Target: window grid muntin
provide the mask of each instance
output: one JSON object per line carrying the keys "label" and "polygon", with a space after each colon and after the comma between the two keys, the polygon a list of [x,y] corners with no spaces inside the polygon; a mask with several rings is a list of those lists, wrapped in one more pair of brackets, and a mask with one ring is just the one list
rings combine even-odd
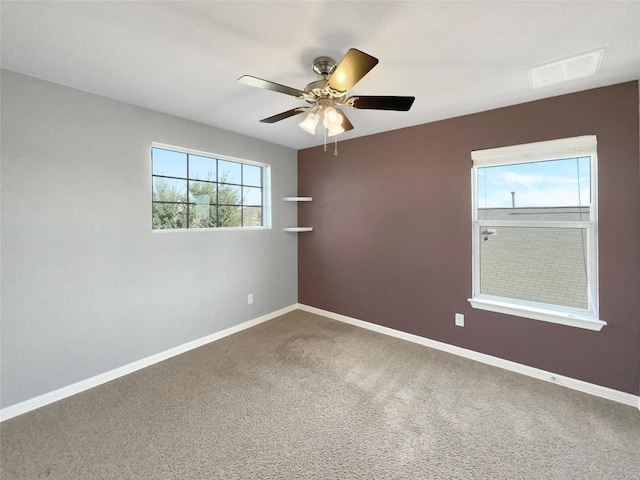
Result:
{"label": "window grid muntin", "polygon": [[[206,154],[184,151],[157,146],[152,146],[152,180],[155,178],[164,178],[176,180],[185,180],[187,184],[186,194],[187,198],[187,202],[173,201],[154,200],[152,187],[152,206],[157,204],[178,205],[184,205],[186,212],[186,229],[196,229],[200,230],[203,228],[190,226],[190,206],[194,206],[199,203],[190,201],[191,192],[190,187],[191,182],[211,183],[216,185],[216,203],[208,205],[216,208],[216,226],[206,228],[240,228],[255,227],[252,225],[245,225],[245,209],[260,209],[260,225],[257,227],[264,227],[265,223],[265,219],[264,215],[265,211],[265,165],[210,156]],[[168,175],[157,175],[153,173],[153,154],[154,150],[159,150],[186,155],[187,178]],[[215,160],[216,164],[216,181],[204,180],[189,177],[189,158],[191,155]],[[220,170],[219,165],[220,161],[237,164],[240,165],[240,183],[224,182],[219,182],[219,174]],[[219,206],[226,207],[240,207],[240,226],[232,227],[220,226]],[[220,185],[225,185],[239,187],[240,191],[240,203],[226,204],[220,204]],[[243,179],[245,165],[258,168],[260,169],[260,186],[244,184]],[[242,195],[244,187],[256,189],[260,189],[260,205],[245,205]],[[174,230],[177,228],[154,228],[152,218],[152,230]]]}

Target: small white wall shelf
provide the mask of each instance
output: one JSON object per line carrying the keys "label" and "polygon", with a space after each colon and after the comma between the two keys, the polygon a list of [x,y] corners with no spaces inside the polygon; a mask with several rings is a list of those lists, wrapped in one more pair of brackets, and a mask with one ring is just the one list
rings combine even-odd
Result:
{"label": "small white wall shelf", "polygon": [[313,231],[313,227],[286,227],[285,226],[284,231],[291,232],[308,232]]}
{"label": "small white wall shelf", "polygon": [[[282,199],[286,202],[309,202],[313,200],[313,197],[295,196],[285,197]],[[285,227],[283,231],[290,232],[308,232],[313,231],[313,227]]]}
{"label": "small white wall shelf", "polygon": [[296,196],[294,197],[284,197],[283,200],[289,202],[309,202],[313,200],[313,198],[311,197],[300,197]]}

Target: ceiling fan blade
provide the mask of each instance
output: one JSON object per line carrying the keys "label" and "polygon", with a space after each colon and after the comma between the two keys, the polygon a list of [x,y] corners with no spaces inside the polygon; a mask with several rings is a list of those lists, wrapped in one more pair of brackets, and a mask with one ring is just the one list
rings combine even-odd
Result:
{"label": "ceiling fan blade", "polygon": [[272,82],[248,75],[244,75],[236,80],[240,83],[254,87],[266,89],[304,99],[305,92],[297,89]]}
{"label": "ceiling fan blade", "polygon": [[357,109],[372,109],[383,110],[408,111],[411,107],[416,97],[402,96],[355,96],[349,98],[347,101],[348,104]]}
{"label": "ceiling fan blade", "polygon": [[378,63],[378,59],[351,47],[347,52],[331,76],[328,82],[328,86],[333,90],[344,93],[353,87],[359,81]]}
{"label": "ceiling fan blade", "polygon": [[351,123],[346,115],[343,110],[340,109],[336,109],[341,116],[342,114],[343,120],[341,125],[345,132],[350,130],[354,128],[354,127]]}
{"label": "ceiling fan blade", "polygon": [[283,112],[273,116],[260,120],[260,122],[265,123],[274,123],[282,120],[299,114],[308,111],[310,107],[298,107],[293,109]]}

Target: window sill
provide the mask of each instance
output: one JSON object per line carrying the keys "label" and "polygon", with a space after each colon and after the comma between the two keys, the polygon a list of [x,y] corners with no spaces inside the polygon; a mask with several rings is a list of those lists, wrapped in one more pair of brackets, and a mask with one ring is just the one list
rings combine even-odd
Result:
{"label": "window sill", "polygon": [[592,316],[582,314],[568,313],[536,307],[480,298],[472,298],[468,300],[473,308],[528,318],[595,331],[600,331],[607,323]]}
{"label": "window sill", "polygon": [[236,232],[241,231],[271,230],[271,227],[261,226],[249,227],[223,227],[201,228],[178,228],[156,229],[151,229],[152,233],[165,234],[173,233],[196,232],[207,232],[224,231],[228,232],[232,231]]}

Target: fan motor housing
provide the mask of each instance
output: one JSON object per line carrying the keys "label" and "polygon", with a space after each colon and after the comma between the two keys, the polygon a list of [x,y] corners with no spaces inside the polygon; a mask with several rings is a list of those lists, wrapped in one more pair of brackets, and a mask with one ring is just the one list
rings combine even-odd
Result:
{"label": "fan motor housing", "polygon": [[323,92],[326,93],[325,90],[325,86],[327,82],[327,80],[325,79],[321,79],[310,83],[305,87],[305,91],[312,94],[316,96],[320,96]]}
{"label": "fan motor housing", "polygon": [[321,99],[329,99],[335,97],[327,88],[327,82],[329,77],[333,74],[337,67],[336,61],[332,58],[327,56],[321,56],[315,58],[312,65],[312,68],[315,73],[322,77],[322,78],[308,84],[305,88],[305,92],[309,94],[311,98],[306,98],[307,102],[314,103]]}

